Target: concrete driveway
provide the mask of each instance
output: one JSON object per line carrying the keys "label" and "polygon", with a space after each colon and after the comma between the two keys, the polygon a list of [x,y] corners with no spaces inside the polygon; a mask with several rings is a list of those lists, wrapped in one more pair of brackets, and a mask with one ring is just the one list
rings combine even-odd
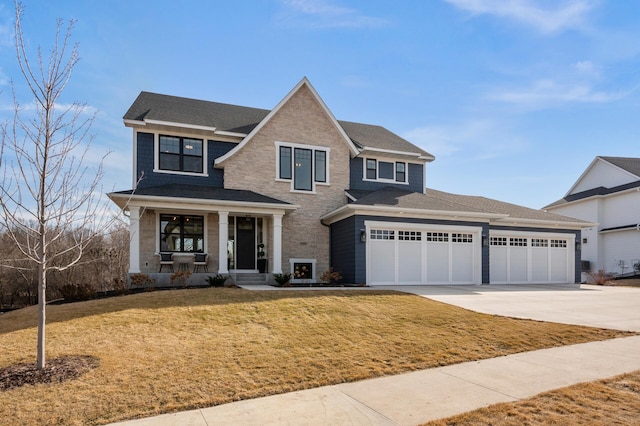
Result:
{"label": "concrete driveway", "polygon": [[547,285],[494,285],[444,286],[389,286],[384,289],[403,291],[479,312],[519,318],[633,331],[640,332],[640,287],[616,287],[572,284],[566,285]]}

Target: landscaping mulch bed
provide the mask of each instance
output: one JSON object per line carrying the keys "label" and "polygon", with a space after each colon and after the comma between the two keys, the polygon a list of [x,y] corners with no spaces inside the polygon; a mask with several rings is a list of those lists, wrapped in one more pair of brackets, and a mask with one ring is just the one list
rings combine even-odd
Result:
{"label": "landscaping mulch bed", "polygon": [[69,380],[76,379],[89,371],[98,367],[100,363],[98,358],[91,356],[66,356],[53,359],[47,360],[43,369],[38,369],[35,363],[25,363],[13,365],[0,369],[0,391],[5,391],[17,388],[26,385],[31,385],[47,383],[60,383]]}

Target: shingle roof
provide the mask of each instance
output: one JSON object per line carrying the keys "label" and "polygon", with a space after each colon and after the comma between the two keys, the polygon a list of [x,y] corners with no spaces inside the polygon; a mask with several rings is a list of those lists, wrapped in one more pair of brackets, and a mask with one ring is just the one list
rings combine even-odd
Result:
{"label": "shingle roof", "polygon": [[479,196],[473,196],[454,194],[427,188],[425,194],[416,193],[393,187],[387,187],[366,194],[362,191],[347,191],[355,197],[362,196],[351,204],[362,205],[383,206],[453,212],[486,213],[492,213],[500,215],[508,215],[509,219],[517,219],[575,223],[584,222],[578,219],[542,211]]}
{"label": "shingle roof", "polygon": [[640,158],[624,157],[620,157],[598,156],[602,159],[635,175],[640,178]]}
{"label": "shingle roof", "polygon": [[427,188],[426,193],[429,195],[483,210],[482,211],[509,215],[509,218],[517,219],[538,220],[561,222],[580,222],[589,223],[578,219],[534,209],[529,208],[480,196],[473,196],[454,194],[448,193]]}
{"label": "shingle roof", "polygon": [[[276,204],[290,204],[290,203],[256,193],[252,191],[244,190],[225,189],[217,187],[194,185],[172,184],[136,189],[134,196],[141,196],[172,197],[180,198],[213,200]],[[113,194],[131,195],[133,190],[114,192]]]}
{"label": "shingle roof", "polygon": [[[603,186],[598,187],[575,193],[570,194],[560,199],[545,206],[544,208],[551,208],[563,205],[573,201],[579,200],[595,196],[603,196],[630,189],[640,187],[640,180],[608,188]],[[619,157],[600,156],[596,157],[608,162],[640,178],[640,158],[624,157]]]}
{"label": "shingle roof", "polygon": [[[124,116],[124,120],[152,120],[216,128],[216,130],[248,134],[269,114],[270,110],[193,99],[153,93],[142,91]],[[431,157],[432,155],[381,126],[343,121],[338,120],[348,137],[360,148],[366,147],[413,153]]]}
{"label": "shingle roof", "polygon": [[388,206],[401,208],[455,212],[466,212],[485,213],[484,211],[470,206],[466,206],[437,197],[389,186],[376,191],[373,191],[352,203],[358,205],[381,206]]}

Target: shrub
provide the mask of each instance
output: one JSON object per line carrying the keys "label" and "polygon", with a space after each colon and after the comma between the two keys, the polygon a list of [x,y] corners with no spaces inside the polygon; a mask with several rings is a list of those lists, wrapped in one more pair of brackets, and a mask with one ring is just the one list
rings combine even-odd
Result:
{"label": "shrub", "polygon": [[602,269],[601,269],[594,273],[588,273],[589,277],[590,277],[593,284],[600,285],[604,285],[608,283],[613,277],[613,274],[611,274],[606,272]]}
{"label": "shrub", "polygon": [[186,287],[188,278],[193,274],[189,271],[179,271],[171,275],[170,279],[172,284],[175,285],[179,285],[183,287]]}
{"label": "shrub", "polygon": [[151,288],[157,281],[148,275],[142,273],[130,274],[130,284],[132,287],[136,287]]}
{"label": "shrub", "polygon": [[88,284],[65,284],[59,288],[59,290],[65,300],[72,302],[75,301],[81,301],[88,300],[94,297],[96,293],[95,289],[92,285]]}
{"label": "shrub", "polygon": [[322,282],[328,283],[330,284],[339,282],[342,278],[341,274],[336,271],[335,272],[331,266],[329,269],[323,272],[320,278]]}
{"label": "shrub", "polygon": [[286,286],[289,285],[292,276],[290,273],[284,274],[285,273],[280,274],[276,273],[277,274],[273,274],[274,279],[278,284],[282,286]]}
{"label": "shrub", "polygon": [[220,274],[217,274],[213,276],[208,276],[205,280],[210,286],[215,287],[220,287],[224,286],[225,282],[231,277]]}

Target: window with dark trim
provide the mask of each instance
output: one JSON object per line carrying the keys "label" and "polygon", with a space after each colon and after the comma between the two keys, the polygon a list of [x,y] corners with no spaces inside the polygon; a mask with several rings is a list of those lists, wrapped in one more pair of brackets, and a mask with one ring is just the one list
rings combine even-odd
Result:
{"label": "window with dark trim", "polygon": [[291,179],[292,177],[291,168],[292,164],[291,163],[292,158],[291,151],[292,151],[291,147],[281,146],[279,149],[279,177],[282,179]]}
{"label": "window with dark trim", "polygon": [[315,166],[315,182],[321,182],[326,183],[326,166],[327,168],[326,159],[326,152],[317,150],[314,154]]}
{"label": "window with dark trim", "polygon": [[204,220],[202,216],[179,215],[172,215],[162,214],[160,217],[160,252],[203,252],[204,248]]}
{"label": "window with dark trim", "polygon": [[366,162],[366,178],[369,179],[373,179],[373,180],[377,179],[377,161],[374,159],[367,159]]}
{"label": "window with dark trim", "polygon": [[395,165],[395,180],[398,182],[406,182],[406,173],[405,171],[406,167],[406,163],[402,162],[396,162]]}
{"label": "window with dark trim", "polygon": [[184,137],[180,137],[164,135],[159,135],[159,169],[163,170],[176,171],[199,173],[203,173],[203,140]]}
{"label": "window with dark trim", "polygon": [[327,183],[328,179],[328,154],[326,150],[287,146],[279,146],[278,159],[278,179],[293,180],[293,189],[303,191],[314,191],[314,183]]}
{"label": "window with dark trim", "polygon": [[365,161],[365,166],[364,179],[369,180],[375,180],[385,182],[390,182],[407,183],[407,162],[398,162],[382,161],[377,159],[367,158]]}

